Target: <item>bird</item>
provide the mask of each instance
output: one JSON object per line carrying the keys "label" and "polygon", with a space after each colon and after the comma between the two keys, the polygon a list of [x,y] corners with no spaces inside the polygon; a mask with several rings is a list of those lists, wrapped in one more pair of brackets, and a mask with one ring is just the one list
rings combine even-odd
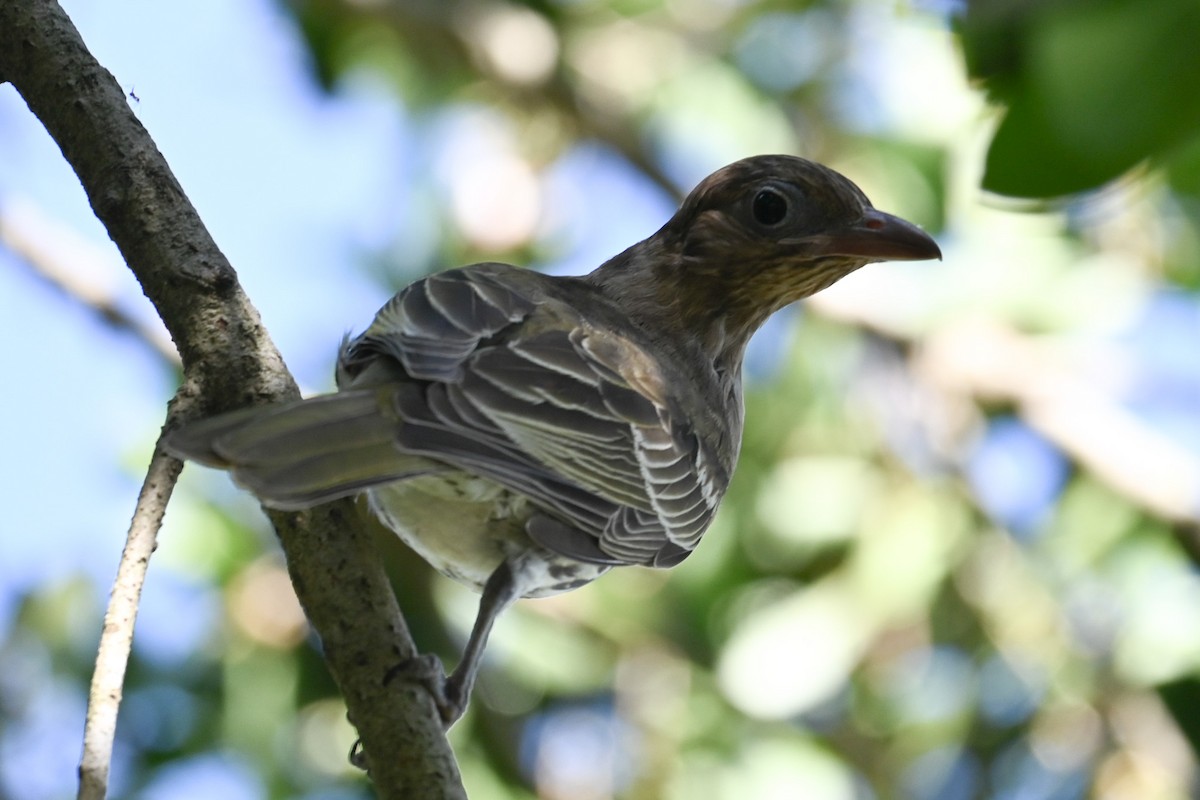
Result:
{"label": "bird", "polygon": [[447,728],[465,711],[493,622],[513,601],[571,591],[620,566],[673,567],[691,555],[715,516],[737,463],[743,426],[742,362],[748,339],[770,315],[874,261],[941,259],[935,239],[911,222],[875,209],[857,185],[833,169],[794,155],[762,155],[736,161],[703,179],[659,230],[583,276],[554,276],[494,261],[438,272],[406,286],[386,303],[361,335],[343,340],[336,363],[336,393],[280,404],[251,407],[186,424],[167,434],[166,449],[177,457],[226,470],[266,506],[289,511],[364,493],[369,511],[440,573],[481,593],[479,611],[457,667],[446,677],[438,661],[430,691]]}

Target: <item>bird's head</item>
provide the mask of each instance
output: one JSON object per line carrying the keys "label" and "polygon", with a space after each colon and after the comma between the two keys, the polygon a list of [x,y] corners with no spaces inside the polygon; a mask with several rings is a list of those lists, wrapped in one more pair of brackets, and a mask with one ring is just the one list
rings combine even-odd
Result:
{"label": "bird's head", "polygon": [[596,276],[639,314],[699,339],[712,356],[739,358],[747,338],[776,310],[825,288],[866,263],[889,260],[922,260],[942,257],[936,242],[919,227],[874,208],[861,190],[841,174],[819,164],[793,156],[769,155],[740,160],[710,175],[689,194],[674,216],[655,235],[604,265]]}

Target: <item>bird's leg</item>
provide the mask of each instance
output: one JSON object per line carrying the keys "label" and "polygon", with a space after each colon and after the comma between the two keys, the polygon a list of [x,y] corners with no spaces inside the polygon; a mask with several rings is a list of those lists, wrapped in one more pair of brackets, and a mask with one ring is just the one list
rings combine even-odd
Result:
{"label": "bird's leg", "polygon": [[496,618],[521,595],[511,564],[505,559],[492,573],[484,586],[477,616],[459,664],[447,678],[439,659],[431,654],[422,654],[396,665],[385,676],[385,684],[402,674],[423,685],[432,696],[447,729],[459,719],[465,710],[478,673],[486,643]]}
{"label": "bird's leg", "polygon": [[453,672],[445,681],[439,709],[448,728],[465,710],[480,667],[484,650],[494,623],[499,615],[519,598],[520,593],[512,566],[506,558],[492,573],[484,587],[477,616],[461,659]]}

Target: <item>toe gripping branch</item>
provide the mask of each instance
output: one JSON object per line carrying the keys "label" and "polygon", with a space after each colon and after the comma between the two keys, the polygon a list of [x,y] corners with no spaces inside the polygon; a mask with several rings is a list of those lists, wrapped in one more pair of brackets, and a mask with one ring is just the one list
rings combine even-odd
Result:
{"label": "toe gripping branch", "polygon": [[[519,597],[519,592],[512,568],[508,561],[503,561],[491,575],[484,587],[478,613],[462,657],[454,672],[446,676],[441,660],[434,654],[421,654],[396,664],[385,675],[383,680],[385,687],[398,678],[419,684],[427,690],[432,698],[445,728],[449,729],[465,712],[482,660],[482,656],[496,618]],[[357,740],[350,751],[349,760],[352,765],[365,770],[366,762],[362,752],[361,740]]]}

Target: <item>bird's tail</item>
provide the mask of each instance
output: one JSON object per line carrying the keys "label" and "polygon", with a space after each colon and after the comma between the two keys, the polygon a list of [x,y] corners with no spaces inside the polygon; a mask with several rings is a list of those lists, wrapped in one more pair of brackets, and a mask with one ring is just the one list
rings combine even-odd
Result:
{"label": "bird's tail", "polygon": [[399,423],[383,390],[364,390],[339,393],[283,404],[245,409],[188,424],[169,434],[164,447],[175,456],[230,471],[236,481],[259,497],[266,505],[291,511],[347,496],[374,485],[438,470],[438,465],[428,459],[401,453],[393,442]]}

